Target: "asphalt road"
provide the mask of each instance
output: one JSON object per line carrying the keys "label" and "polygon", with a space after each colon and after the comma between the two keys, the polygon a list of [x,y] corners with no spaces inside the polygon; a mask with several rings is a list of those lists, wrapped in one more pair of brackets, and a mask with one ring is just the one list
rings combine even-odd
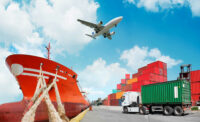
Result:
{"label": "asphalt road", "polygon": [[187,115],[183,116],[165,116],[162,114],[156,113],[158,114],[141,115],[137,113],[131,113],[125,114],[121,112],[121,107],[113,107],[101,106],[99,107],[93,106],[93,110],[92,111],[88,111],[84,117],[81,121],[82,122],[129,122],[133,121],[138,122],[200,122],[200,111],[196,112],[191,112]]}

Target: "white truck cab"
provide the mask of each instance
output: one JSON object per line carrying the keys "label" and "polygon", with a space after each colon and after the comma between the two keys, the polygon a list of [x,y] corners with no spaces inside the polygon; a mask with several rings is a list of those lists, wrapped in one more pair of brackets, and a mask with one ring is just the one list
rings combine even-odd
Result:
{"label": "white truck cab", "polygon": [[128,91],[130,92],[125,92],[122,97],[122,103],[123,111],[124,113],[131,112],[138,112],[142,114],[147,114],[149,113],[147,108],[146,107],[141,105],[141,96],[140,92],[136,92]]}

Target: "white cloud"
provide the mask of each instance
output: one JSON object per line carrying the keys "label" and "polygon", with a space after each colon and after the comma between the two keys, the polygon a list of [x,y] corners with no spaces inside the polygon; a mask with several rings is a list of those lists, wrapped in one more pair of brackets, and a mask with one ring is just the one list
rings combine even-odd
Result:
{"label": "white cloud", "polygon": [[193,16],[200,16],[200,0],[189,0],[190,5],[192,12]]}
{"label": "white cloud", "polygon": [[106,61],[101,58],[99,58],[93,62],[93,64],[87,66],[84,70],[79,73],[79,77],[80,81],[83,81],[83,87],[90,85],[97,88],[102,88],[108,85],[117,84],[115,83],[120,82],[120,79],[123,78],[128,71],[126,69],[122,68],[121,68],[119,63],[113,63],[109,65],[106,64]]}
{"label": "white cloud", "polygon": [[[95,22],[97,18],[96,13],[99,6],[94,0],[38,0],[31,1],[31,4],[21,3],[24,5],[20,6],[18,2],[14,2],[11,0],[0,0],[0,49],[1,54],[0,59],[2,65],[0,68],[0,78],[5,80],[0,80],[0,90],[1,88],[0,96],[1,100],[8,101],[8,96],[11,96],[13,101],[14,96],[19,95],[19,89],[14,78],[10,73],[5,65],[5,59],[11,52],[7,50],[10,49],[15,53],[29,54],[44,57],[44,45],[49,41],[54,42],[53,46],[56,53],[59,54],[65,51],[69,53],[75,53],[79,51],[87,44],[91,42],[91,38],[86,37],[84,33],[91,31],[91,29],[84,26],[77,22],[77,18],[84,19]],[[4,48],[1,47],[4,44]],[[9,88],[6,87],[9,86]]]}
{"label": "white cloud", "polygon": [[200,1],[198,0],[124,0],[124,2],[128,2],[128,3],[136,5],[139,8],[145,8],[147,11],[158,12],[163,10],[176,8],[181,7],[190,7],[190,8],[192,12],[193,16],[200,16]]}
{"label": "white cloud", "polygon": [[11,54],[12,53],[7,50],[9,49],[1,48],[0,46],[0,53],[1,51],[0,60],[0,65],[1,63],[0,67],[1,71],[0,69],[0,79],[1,77],[0,84],[0,91],[1,89],[0,96],[0,104],[2,103],[9,102],[13,101],[17,97],[21,94],[22,94],[21,90],[19,88],[18,84],[15,79],[10,72],[9,73],[7,66],[6,68],[5,60],[7,56]]}
{"label": "white cloud", "polygon": [[4,8],[0,8],[0,34],[1,32],[0,40],[2,41],[16,43],[14,42],[20,43],[24,43],[27,41],[27,37],[31,36],[34,29],[34,27],[31,22],[28,13],[23,10],[22,11],[19,7],[19,4],[15,3],[10,3],[10,4],[7,9]]}
{"label": "white cloud", "polygon": [[32,7],[30,10],[31,17],[34,23],[38,26],[43,28],[44,35],[48,37],[53,40],[56,40],[54,45],[55,45],[58,50],[55,51],[58,52],[66,51],[70,53],[75,53],[77,52],[90,42],[91,42],[91,38],[85,37],[85,33],[91,32],[91,29],[85,26],[80,24],[77,20],[78,18],[83,19],[85,19],[89,21],[96,22],[97,15],[96,14],[97,9],[99,6],[97,3],[92,0],[75,0],[77,1],[71,0],[50,0],[51,4],[50,4],[45,0],[36,0],[31,3]]}
{"label": "white cloud", "polygon": [[120,83],[120,79],[121,79],[126,75],[124,74],[129,72],[124,68],[120,67],[120,64],[118,63],[106,64],[106,61],[101,58],[96,59],[91,65],[88,65],[85,69],[78,73],[81,85],[83,88],[83,90],[87,92],[90,99],[90,100],[100,98],[98,97],[105,98],[107,94],[111,92],[114,87],[116,90],[116,84],[119,83]]}
{"label": "white cloud", "polygon": [[183,62],[180,60],[176,60],[172,58],[169,56],[162,55],[159,49],[155,48],[149,50],[148,47],[144,47],[134,46],[134,47],[128,50],[123,51],[122,56],[121,54],[120,59],[124,61],[125,63],[126,61],[127,66],[131,68],[134,72],[135,71],[139,68],[146,65],[151,62],[158,60],[162,61],[166,63],[167,63],[168,68],[172,68],[172,67],[177,65]]}
{"label": "white cloud", "polygon": [[94,95],[100,96],[105,95],[105,92],[104,91],[100,91],[93,89],[95,88],[90,87],[88,88],[83,88],[83,91],[87,93],[85,94]]}

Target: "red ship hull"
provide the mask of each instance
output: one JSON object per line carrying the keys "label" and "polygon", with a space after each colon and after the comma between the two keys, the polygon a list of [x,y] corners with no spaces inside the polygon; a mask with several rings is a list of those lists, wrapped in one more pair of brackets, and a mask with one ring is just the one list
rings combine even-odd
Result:
{"label": "red ship hull", "polygon": [[[66,114],[69,118],[71,118],[75,116],[88,107],[89,105],[88,101],[86,101],[84,97],[80,91],[77,85],[77,75],[75,72],[68,68],[62,65],[51,60],[39,57],[28,55],[15,54],[7,57],[6,62],[8,67],[11,72],[15,77],[19,84],[20,88],[23,92],[24,98],[21,102],[9,103],[1,105],[0,106],[0,121],[21,121],[24,111],[27,106],[29,100],[33,97],[36,87],[40,70],[40,66],[42,62],[42,71],[44,75],[45,80],[47,84],[51,83],[54,78],[56,74],[56,69],[59,65],[59,69],[57,75],[58,80],[57,84],[61,99],[62,103],[63,103],[65,108]],[[39,106],[36,113],[36,117],[35,120],[38,121],[44,121],[48,120],[48,114],[45,102],[42,102]],[[52,101],[56,108],[56,98],[54,89],[49,90],[49,95]]]}

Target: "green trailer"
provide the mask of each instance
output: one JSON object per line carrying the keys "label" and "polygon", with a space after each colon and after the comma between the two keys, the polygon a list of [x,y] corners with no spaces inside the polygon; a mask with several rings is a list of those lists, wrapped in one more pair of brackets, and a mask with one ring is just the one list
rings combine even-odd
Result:
{"label": "green trailer", "polygon": [[142,86],[141,91],[141,102],[143,107],[149,108],[150,112],[159,111],[163,111],[165,115],[170,115],[173,113],[176,115],[183,115],[183,114],[186,109],[186,108],[190,107],[191,103],[191,97],[190,82],[189,82],[185,80],[177,80],[175,81],[168,81],[166,82],[153,84],[147,85]]}

